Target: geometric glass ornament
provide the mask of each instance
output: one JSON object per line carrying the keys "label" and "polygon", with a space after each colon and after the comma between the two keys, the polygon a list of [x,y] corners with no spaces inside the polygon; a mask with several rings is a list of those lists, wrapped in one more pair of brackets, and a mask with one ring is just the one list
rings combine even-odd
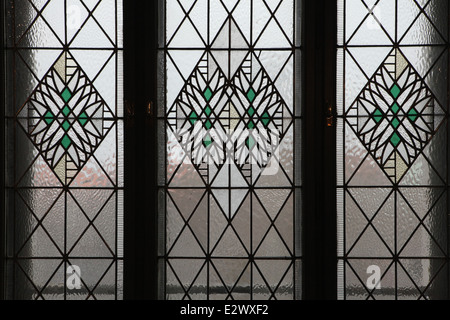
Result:
{"label": "geometric glass ornament", "polygon": [[38,85],[19,112],[18,118],[23,129],[51,168],[64,185],[70,184],[72,180],[83,167],[102,142],[114,124],[114,117],[111,110],[69,52],[63,52]]}
{"label": "geometric glass ornament", "polygon": [[400,49],[396,48],[391,51],[348,110],[346,114],[348,121],[365,147],[391,180],[394,184],[399,182],[422,152],[439,128],[443,118],[444,111],[424,80],[406,59]]}

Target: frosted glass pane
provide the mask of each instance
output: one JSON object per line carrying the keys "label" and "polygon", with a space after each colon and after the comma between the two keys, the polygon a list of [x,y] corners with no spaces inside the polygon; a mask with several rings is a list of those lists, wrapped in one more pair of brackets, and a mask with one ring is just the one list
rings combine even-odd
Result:
{"label": "frosted glass pane", "polygon": [[[160,187],[168,191],[160,208],[160,226],[165,226],[164,239],[160,239],[160,247],[165,249],[161,259],[166,271],[166,279],[161,290],[167,299],[292,299],[301,297],[301,287],[297,275],[301,257],[301,192],[292,192],[295,187],[301,188],[301,119],[295,118],[301,116],[301,52],[296,46],[300,46],[300,18],[294,15],[301,5],[301,1],[263,1],[251,5],[251,1],[183,1],[165,0],[163,8],[164,40],[160,39],[160,58],[165,67],[159,76],[160,117],[166,119],[165,126],[159,126],[160,155],[159,178]],[[193,270],[186,268],[178,270],[173,264],[178,259],[206,261],[208,267],[199,271],[193,287],[178,284],[174,279],[187,277]],[[272,274],[263,271],[259,279],[249,276],[257,264],[251,260],[252,256],[267,260],[264,267],[275,270],[279,263],[283,265],[284,271]],[[269,289],[251,290],[269,278],[275,285]],[[211,255],[212,261],[204,258]]]}
{"label": "frosted glass pane", "polygon": [[[338,0],[338,26],[337,81],[338,121],[337,140],[338,222],[340,267],[338,271],[340,299],[440,299],[447,296],[448,278],[438,275],[448,253],[447,203],[448,199],[448,158],[448,120],[445,114],[448,109],[448,54],[446,45],[448,41],[448,3],[444,1],[420,1],[394,0],[382,1]],[[446,283],[429,291],[437,278],[443,279]],[[395,260],[398,255],[402,261]]]}
{"label": "frosted glass pane", "polygon": [[122,87],[122,1],[77,1],[23,1],[13,0],[6,4],[7,28],[7,69],[6,78],[8,97],[5,114],[11,119],[7,123],[7,161],[8,174],[6,187],[12,191],[8,193],[8,216],[13,217],[14,225],[8,229],[8,259],[13,259],[7,275],[12,285],[8,298],[15,299],[114,299],[123,297],[118,291],[122,278],[115,266],[122,258],[123,235],[116,233],[121,233],[123,222],[123,158]]}

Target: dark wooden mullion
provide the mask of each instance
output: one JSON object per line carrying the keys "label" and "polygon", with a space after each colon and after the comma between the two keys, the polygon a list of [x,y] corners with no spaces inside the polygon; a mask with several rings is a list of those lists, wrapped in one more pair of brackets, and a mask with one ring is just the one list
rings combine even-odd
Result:
{"label": "dark wooden mullion", "polygon": [[336,193],[336,126],[335,119],[332,127],[327,126],[328,109],[332,106],[332,115],[336,119],[335,100],[336,59],[337,3],[324,0],[318,1],[304,1],[303,33],[304,43],[304,85],[303,89],[305,93],[304,104],[304,148],[309,152],[304,152],[303,172],[304,176],[304,219],[305,223],[303,232],[304,252],[304,298],[308,300],[314,299],[333,300],[337,299],[337,286]]}
{"label": "dark wooden mullion", "polygon": [[[3,129],[0,132],[0,300],[5,300],[6,291],[6,276],[5,278],[6,250],[5,205],[5,147],[4,143],[5,139],[5,130]],[[0,126],[2,129],[6,123],[5,116],[6,105],[5,101],[6,93],[5,84],[5,62],[6,54],[5,49],[6,45],[5,32],[5,1],[2,1],[0,5],[0,37],[1,41],[0,58],[0,90],[1,92],[0,97],[2,97],[0,101],[0,118],[2,122]]]}
{"label": "dark wooden mullion", "polygon": [[126,104],[126,110],[133,111],[125,115],[125,208],[124,221],[125,225],[124,248],[124,299],[157,299],[158,272],[157,263],[157,200],[158,196],[157,183],[157,131],[156,110],[152,110],[152,114],[148,114],[148,106],[151,101],[157,101],[157,73],[158,25],[158,1],[124,1],[124,93]]}

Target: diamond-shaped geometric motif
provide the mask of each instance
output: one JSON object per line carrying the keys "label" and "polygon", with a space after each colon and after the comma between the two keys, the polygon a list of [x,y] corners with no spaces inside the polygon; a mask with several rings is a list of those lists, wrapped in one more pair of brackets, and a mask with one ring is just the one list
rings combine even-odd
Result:
{"label": "diamond-shaped geometric motif", "polygon": [[73,58],[68,52],[63,52],[38,85],[19,112],[18,119],[30,139],[51,168],[64,185],[68,185],[83,167],[99,146],[114,124],[114,117],[112,111],[103,100],[86,75]]}
{"label": "diamond-shaped geometric motif", "polygon": [[439,128],[443,118],[443,109],[425,82],[410,64],[399,49],[394,49],[375,73],[347,112],[347,118],[360,140],[394,184],[399,182],[418,157]]}

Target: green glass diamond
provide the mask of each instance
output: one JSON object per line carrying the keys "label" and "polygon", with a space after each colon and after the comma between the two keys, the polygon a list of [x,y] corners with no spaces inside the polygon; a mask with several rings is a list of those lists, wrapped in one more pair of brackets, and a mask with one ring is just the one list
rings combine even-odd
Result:
{"label": "green glass diamond", "polygon": [[248,111],[249,116],[252,117],[253,117],[253,116],[256,112],[254,108],[252,107],[250,107]]}
{"label": "green glass diamond", "polygon": [[66,135],[65,135],[62,140],[61,143],[63,147],[67,150],[70,146],[72,143],[71,139]]}
{"label": "green glass diamond", "polygon": [[66,103],[72,98],[72,94],[68,88],[67,88],[62,92],[61,96]]}
{"label": "green glass diamond", "polygon": [[63,129],[67,132],[69,130],[71,126],[69,122],[67,121],[65,121],[62,125]]}
{"label": "green glass diamond", "polygon": [[213,94],[210,88],[208,86],[204,92],[204,95],[205,99],[209,102],[211,99],[213,95]]}
{"label": "green glass diamond", "polygon": [[396,118],[395,117],[391,123],[394,128],[397,129],[400,124],[400,121]]}
{"label": "green glass diamond", "polygon": [[208,135],[204,138],[203,143],[206,148],[208,148],[213,142],[213,141],[210,135]]}
{"label": "green glass diamond", "polygon": [[198,116],[194,111],[190,114],[189,119],[192,125],[196,125],[195,124],[198,120]]}
{"label": "green glass diamond", "polygon": [[391,142],[394,147],[397,147],[401,141],[401,139],[398,135],[397,133],[394,133],[391,138]]}
{"label": "green glass diamond", "polygon": [[66,117],[69,116],[69,115],[71,112],[70,108],[67,106],[65,106],[62,111],[63,113]]}
{"label": "green glass diamond", "polygon": [[249,121],[248,126],[247,126],[250,130],[255,128],[255,125],[253,121]]}
{"label": "green glass diamond", "polygon": [[383,118],[383,114],[381,110],[377,109],[373,114],[374,121],[375,120],[378,124]]}
{"label": "green glass diamond", "polygon": [[255,92],[251,87],[247,93],[247,97],[251,104],[255,99],[256,97],[256,93]]}
{"label": "green glass diamond", "polygon": [[249,150],[251,150],[255,145],[255,139],[254,141],[253,137],[250,136],[250,137],[246,139],[246,144]]}
{"label": "green glass diamond", "polygon": [[412,108],[408,113],[408,116],[411,121],[414,122],[416,121],[418,117],[418,112],[414,109],[416,108]]}
{"label": "green glass diamond", "polygon": [[205,124],[206,129],[209,130],[213,127],[213,126],[210,120],[207,120]]}
{"label": "green glass diamond", "polygon": [[399,96],[401,91],[397,84],[393,84],[395,85],[391,88],[391,92],[392,96],[396,99]]}
{"label": "green glass diamond", "polygon": [[267,127],[270,122],[270,116],[266,111],[262,116],[261,120],[264,125],[265,126]]}
{"label": "green glass diamond", "polygon": [[81,125],[82,126],[86,126],[84,125],[88,122],[88,118],[86,113],[84,111],[78,118],[78,120]]}
{"label": "green glass diamond", "polygon": [[395,104],[391,107],[391,111],[395,114],[397,114],[399,112],[400,108],[397,103],[393,103]]}
{"label": "green glass diamond", "polygon": [[52,123],[53,123],[54,119],[54,115],[49,111],[45,114],[44,118],[46,123],[49,125]]}
{"label": "green glass diamond", "polygon": [[212,108],[211,110],[210,106],[207,106],[205,110],[205,113],[208,118],[212,113]]}

